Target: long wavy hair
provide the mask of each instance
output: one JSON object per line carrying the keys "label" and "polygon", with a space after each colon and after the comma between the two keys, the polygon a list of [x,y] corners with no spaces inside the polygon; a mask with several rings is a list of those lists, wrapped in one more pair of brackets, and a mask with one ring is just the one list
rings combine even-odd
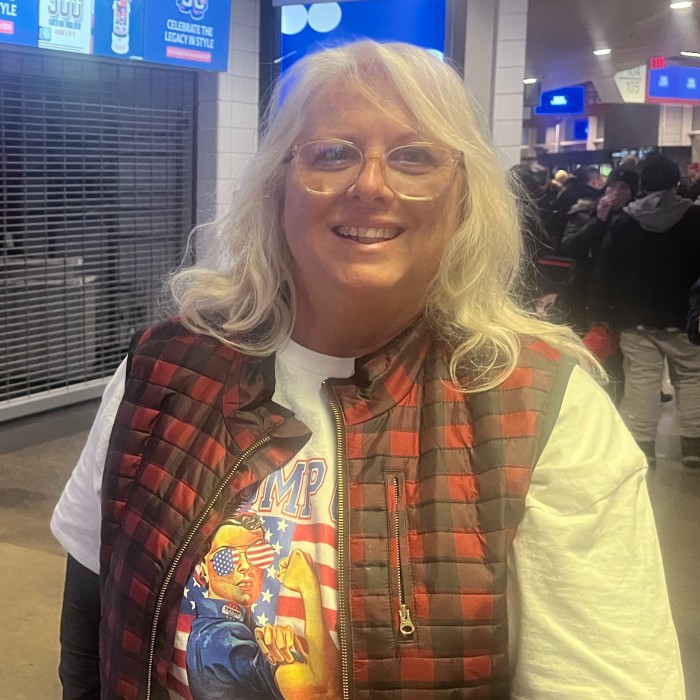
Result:
{"label": "long wavy hair", "polygon": [[290,254],[279,222],[290,152],[303,127],[309,98],[329,85],[350,84],[380,105],[388,84],[403,103],[424,138],[463,152],[466,173],[459,225],[446,246],[442,262],[428,292],[425,315],[434,332],[451,346],[450,369],[454,380],[468,370],[470,392],[497,386],[515,369],[522,336],[537,336],[561,351],[578,357],[584,366],[602,379],[605,373],[569,328],[544,322],[521,308],[519,296],[523,248],[516,197],[509,185],[507,170],[495,155],[464,82],[453,69],[427,51],[410,45],[364,40],[317,52],[297,62],[278,82],[271,97],[259,146],[241,178],[226,215],[192,234],[205,236],[207,252],[200,262],[175,272],[168,284],[182,322],[192,331],[207,334],[252,355],[267,355],[281,348],[293,332],[296,302]]}

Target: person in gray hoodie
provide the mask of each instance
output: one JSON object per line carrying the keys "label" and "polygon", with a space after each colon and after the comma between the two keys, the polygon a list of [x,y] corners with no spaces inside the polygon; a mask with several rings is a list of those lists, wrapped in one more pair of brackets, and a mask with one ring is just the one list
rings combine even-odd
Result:
{"label": "person in gray hoodie", "polygon": [[655,465],[655,442],[657,423],[660,413],[659,394],[666,359],[670,377],[675,390],[681,420],[683,461],[685,466],[700,468],[700,347],[691,344],[685,331],[690,288],[700,275],[700,207],[675,194],[681,173],[676,163],[662,155],[652,154],[641,163],[641,188],[644,196],[629,203],[606,236],[593,277],[590,304],[595,316],[620,334],[620,344],[624,359],[625,390],[620,406],[622,418],[647,456],[651,467]]}

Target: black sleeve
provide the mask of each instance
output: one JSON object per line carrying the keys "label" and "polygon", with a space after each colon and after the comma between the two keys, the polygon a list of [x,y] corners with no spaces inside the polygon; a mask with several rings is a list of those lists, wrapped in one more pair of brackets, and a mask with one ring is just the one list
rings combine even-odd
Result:
{"label": "black sleeve", "polygon": [[100,695],[99,650],[100,597],[99,588],[99,576],[85,567],[68,554],[60,629],[60,643],[61,647],[59,669],[59,675],[63,688],[63,700],[98,700]]}
{"label": "black sleeve", "polygon": [[615,290],[617,275],[617,263],[619,246],[616,234],[615,225],[605,234],[592,274],[588,303],[593,320],[607,323],[614,325],[616,295]]}
{"label": "black sleeve", "polygon": [[562,255],[578,258],[586,256],[589,250],[602,241],[605,233],[606,223],[586,212],[581,212],[569,216],[561,242],[560,251]]}
{"label": "black sleeve", "polygon": [[687,321],[687,331],[689,339],[694,345],[700,345],[700,332],[698,329],[698,322],[700,318],[700,277],[691,288],[689,298],[689,309]]}

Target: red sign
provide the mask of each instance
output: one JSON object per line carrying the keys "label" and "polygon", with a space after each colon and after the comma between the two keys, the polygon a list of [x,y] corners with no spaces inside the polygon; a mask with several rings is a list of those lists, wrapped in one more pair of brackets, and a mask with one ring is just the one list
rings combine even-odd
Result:
{"label": "red sign", "polygon": [[649,65],[650,69],[660,69],[665,68],[666,64],[665,56],[656,56],[649,59]]}

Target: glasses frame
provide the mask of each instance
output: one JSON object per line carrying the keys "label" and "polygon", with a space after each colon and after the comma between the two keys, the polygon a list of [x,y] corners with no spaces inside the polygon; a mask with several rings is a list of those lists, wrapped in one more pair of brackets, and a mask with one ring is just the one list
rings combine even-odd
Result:
{"label": "glasses frame", "polygon": [[[455,167],[458,163],[464,169],[464,152],[430,142],[423,142],[419,141],[400,145],[384,152],[379,160],[383,179],[387,187],[399,198],[408,201],[432,201],[441,196],[447,189],[454,176]],[[354,185],[361,174],[368,160],[363,150],[353,142],[342,139],[315,139],[299,144],[294,144],[290,151],[288,160],[294,160],[294,169],[301,186],[310,193],[322,196],[334,196],[345,193]],[[443,189],[439,193],[429,196],[420,196],[406,195],[397,191],[390,185],[386,175],[386,163],[391,154],[400,149],[413,146],[429,146],[443,149],[450,152],[452,162],[450,174]],[[330,192],[323,192],[311,189],[303,182],[300,176],[296,156],[300,149],[315,143],[336,143],[354,148],[360,155],[360,167],[354,179],[344,189]]]}
{"label": "glasses frame", "polygon": [[[212,560],[219,553],[225,550],[231,550],[231,555],[233,568],[225,577],[229,575],[235,571],[241,559],[241,555],[244,554],[249,565],[257,569],[263,570],[269,567],[261,566],[251,561],[248,551],[251,547],[258,547],[262,546],[270,552],[265,556],[265,561],[271,552],[274,562],[274,549],[266,539],[262,538],[242,547],[237,545],[225,544],[219,547],[210,555],[209,559]],[[262,557],[254,555],[252,560],[259,560]]]}

